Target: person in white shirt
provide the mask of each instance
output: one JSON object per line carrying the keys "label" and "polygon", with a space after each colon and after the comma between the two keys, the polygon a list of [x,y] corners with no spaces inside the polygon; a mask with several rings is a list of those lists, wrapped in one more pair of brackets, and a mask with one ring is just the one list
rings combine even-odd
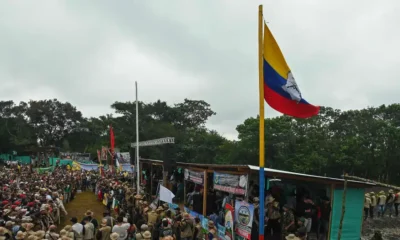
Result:
{"label": "person in white shirt", "polygon": [[84,240],[90,240],[94,239],[94,227],[93,223],[90,222],[89,218],[85,217],[87,218],[84,218],[84,225],[85,231],[84,236]]}
{"label": "person in white shirt", "polygon": [[75,235],[75,239],[78,240],[82,240],[83,238],[83,225],[80,223],[79,223],[77,218],[76,217],[72,217],[70,221],[73,223],[72,228],[73,232],[74,230]]}
{"label": "person in white shirt", "polygon": [[112,228],[112,232],[114,233],[118,233],[119,235],[118,240],[123,240],[127,239],[128,233],[128,229],[130,228],[130,224],[128,223],[124,223],[122,215],[117,218],[117,224]]}

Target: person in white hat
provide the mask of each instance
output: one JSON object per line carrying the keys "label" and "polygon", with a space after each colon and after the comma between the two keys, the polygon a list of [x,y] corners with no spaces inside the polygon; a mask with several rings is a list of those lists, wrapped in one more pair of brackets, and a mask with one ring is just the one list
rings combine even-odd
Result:
{"label": "person in white hat", "polygon": [[301,240],[301,239],[297,237],[293,234],[290,234],[284,238],[287,240]]}

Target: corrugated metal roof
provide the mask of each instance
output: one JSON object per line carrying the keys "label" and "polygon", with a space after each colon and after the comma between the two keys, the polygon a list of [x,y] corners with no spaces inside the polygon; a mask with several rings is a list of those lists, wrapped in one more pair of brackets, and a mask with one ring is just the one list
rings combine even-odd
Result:
{"label": "corrugated metal roof", "polygon": [[[280,170],[268,168],[264,168],[265,172],[277,173],[285,175],[289,175],[305,177],[310,178],[325,180],[333,181],[344,182],[344,179],[340,178],[335,178],[322,176],[306,174],[293,172]],[[363,184],[368,185],[374,186],[375,184],[367,182],[352,180],[348,180],[348,182],[355,183]],[[261,169],[257,166],[249,165],[248,166],[251,170],[258,171]]]}
{"label": "corrugated metal roof", "polygon": [[[269,168],[265,168],[265,174],[270,176],[275,174],[280,176],[282,178],[300,178],[306,180],[312,180],[320,182],[343,183],[345,179],[339,178],[335,178],[315,175],[299,173],[281,170]],[[232,165],[226,164],[228,165],[218,164],[211,164],[189,163],[177,162],[176,165],[183,167],[189,167],[202,169],[207,170],[214,170],[218,171],[218,170],[222,171],[224,169],[245,169],[251,171],[259,171],[259,167],[252,165]],[[368,182],[359,181],[353,180],[348,180],[348,183],[357,185],[361,185],[370,187],[371,186],[375,186],[375,184]],[[141,161],[146,162],[151,162],[160,164],[164,162],[160,160],[146,159],[141,159]]]}

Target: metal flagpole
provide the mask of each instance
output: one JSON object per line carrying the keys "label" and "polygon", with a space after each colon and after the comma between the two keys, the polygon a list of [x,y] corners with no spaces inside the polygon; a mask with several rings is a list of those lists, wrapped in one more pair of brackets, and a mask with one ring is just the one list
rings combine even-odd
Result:
{"label": "metal flagpole", "polygon": [[137,194],[141,193],[140,192],[140,175],[139,158],[139,116],[138,111],[139,113],[138,106],[139,106],[138,101],[138,86],[136,81],[135,81],[136,99],[136,152],[136,164],[137,182]]}
{"label": "metal flagpole", "polygon": [[263,18],[263,6],[261,5],[259,6],[258,25],[258,29],[259,63],[259,202],[259,240],[264,240],[264,217],[265,219],[264,205],[265,175],[264,176],[265,156],[265,146],[264,123],[265,119],[264,100],[264,88],[263,65],[263,46],[264,48],[263,39],[263,29],[264,25]]}

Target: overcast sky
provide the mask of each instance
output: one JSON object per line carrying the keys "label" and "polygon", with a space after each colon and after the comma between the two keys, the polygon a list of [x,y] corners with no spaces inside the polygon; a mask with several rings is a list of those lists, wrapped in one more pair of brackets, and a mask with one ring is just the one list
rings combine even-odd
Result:
{"label": "overcast sky", "polygon": [[[400,70],[399,48],[400,38],[400,1],[344,0],[287,0],[283,1],[205,0],[190,1],[186,0],[122,1],[99,0],[85,1],[78,0],[58,1],[51,0],[29,1],[0,0],[0,100],[24,101],[51,98],[72,102],[87,117],[111,113],[110,105],[115,101],[134,101],[134,81],[138,81],[140,100],[148,102],[160,99],[172,104],[187,98],[206,100],[218,114],[207,123],[209,127],[232,139],[237,137],[235,128],[247,118],[258,114],[257,16],[259,3],[264,3],[264,15],[293,72],[304,98],[313,104],[338,108],[345,110],[399,102],[400,82],[397,78]],[[267,107],[266,116],[278,116],[276,112]]]}

